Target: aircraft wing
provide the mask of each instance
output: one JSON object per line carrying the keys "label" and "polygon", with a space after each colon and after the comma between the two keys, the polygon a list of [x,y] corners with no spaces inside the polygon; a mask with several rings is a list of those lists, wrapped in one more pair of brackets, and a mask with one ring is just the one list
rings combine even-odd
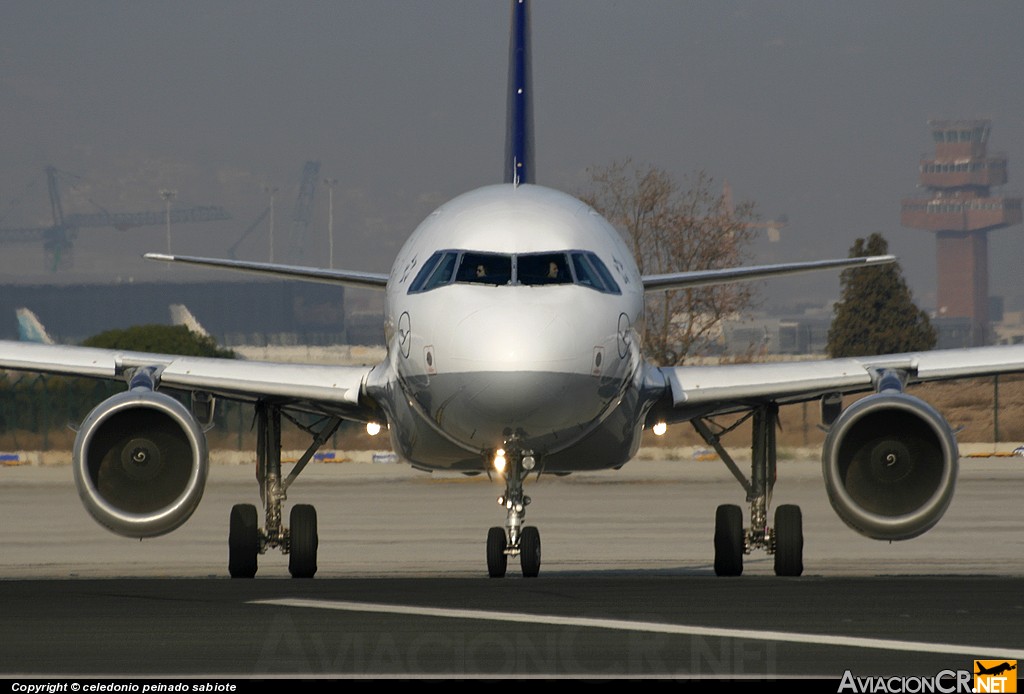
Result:
{"label": "aircraft wing", "polygon": [[389,275],[382,273],[376,273],[330,269],[270,263],[152,253],[146,253],[143,257],[148,260],[222,268],[259,274],[276,276],[284,278],[333,284],[338,284],[371,289],[385,289]]}
{"label": "aircraft wing", "polygon": [[654,275],[646,275],[642,277],[644,290],[649,292],[715,285],[739,281],[758,280],[776,276],[801,273],[827,269],[837,269],[884,264],[895,262],[896,257],[891,255],[876,256],[754,266],[682,272]]}
{"label": "aircraft wing", "polygon": [[361,421],[374,419],[374,406],[362,392],[362,383],[373,367],[293,364],[196,357],[187,357],[84,347],[0,341],[0,368],[116,380],[129,376],[133,369],[155,367],[161,387],[183,390],[198,390],[233,399],[248,401],[269,399],[281,404],[330,412]]}
{"label": "aircraft wing", "polygon": [[659,368],[668,386],[674,408],[719,409],[768,402],[797,402],[812,399],[827,393],[849,393],[873,389],[882,373],[887,370],[903,372],[910,383],[1004,374],[1024,371],[1024,346],[1013,345],[923,352],[865,357],[770,363],[664,367]]}

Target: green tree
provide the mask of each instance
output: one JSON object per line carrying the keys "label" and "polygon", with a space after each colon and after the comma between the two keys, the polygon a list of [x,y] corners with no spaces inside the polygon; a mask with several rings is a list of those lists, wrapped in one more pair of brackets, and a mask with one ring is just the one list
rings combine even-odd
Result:
{"label": "green tree", "polygon": [[83,342],[83,346],[178,355],[230,358],[236,357],[232,351],[220,348],[211,337],[195,333],[182,325],[171,326],[165,325],[142,325],[123,329],[110,330],[91,337]]}
{"label": "green tree", "polygon": [[[840,301],[834,306],[834,317],[828,333],[827,351],[830,357],[862,356],[928,350],[935,347],[937,335],[926,313],[914,304],[912,295],[897,263],[872,267],[847,269],[841,275],[842,291]],[[888,251],[888,242],[878,233],[873,233],[866,239],[857,239],[850,251],[850,257],[886,255]]]}
{"label": "green tree", "polygon": [[[757,217],[752,203],[744,203],[733,208],[724,195],[715,191],[714,180],[703,172],[698,172],[680,183],[664,170],[651,166],[639,166],[628,160],[590,170],[592,188],[579,196],[618,229],[631,249],[642,275],[733,267],[745,262]],[[719,337],[723,320],[743,313],[753,302],[755,287],[750,282],[646,294],[645,300],[644,350],[652,361],[661,365],[681,365],[689,355],[710,351]]]}

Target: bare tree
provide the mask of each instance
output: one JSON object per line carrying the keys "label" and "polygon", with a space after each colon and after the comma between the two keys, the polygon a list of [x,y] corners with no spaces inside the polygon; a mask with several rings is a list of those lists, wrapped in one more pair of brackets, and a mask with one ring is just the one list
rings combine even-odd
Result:
{"label": "bare tree", "polygon": [[[714,180],[701,170],[679,183],[661,168],[637,165],[628,160],[591,170],[592,189],[580,196],[618,229],[632,250],[642,274],[656,274],[681,271],[715,269],[740,265],[745,261],[757,218],[753,203],[743,203],[732,209],[724,195],[713,191]],[[720,332],[723,319],[742,313],[752,305],[755,288],[748,282],[727,285],[647,294],[645,306],[645,345],[648,356],[661,365],[681,365],[688,356],[714,351],[714,343]]]}

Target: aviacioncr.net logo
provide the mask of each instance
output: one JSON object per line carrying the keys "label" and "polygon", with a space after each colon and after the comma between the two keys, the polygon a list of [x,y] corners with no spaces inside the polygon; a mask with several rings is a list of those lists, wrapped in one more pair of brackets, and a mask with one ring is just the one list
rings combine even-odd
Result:
{"label": "aviacioncr.net logo", "polygon": [[932,677],[912,676],[880,676],[856,677],[848,670],[844,672],[837,693],[850,692],[857,694],[972,694],[973,690],[972,673],[966,670],[942,670]]}

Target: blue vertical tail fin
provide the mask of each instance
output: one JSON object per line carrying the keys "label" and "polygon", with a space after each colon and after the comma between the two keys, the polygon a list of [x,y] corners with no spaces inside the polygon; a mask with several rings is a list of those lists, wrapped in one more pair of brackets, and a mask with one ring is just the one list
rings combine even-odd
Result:
{"label": "blue vertical tail fin", "polygon": [[54,344],[54,340],[50,337],[45,328],[34,312],[25,307],[16,309],[16,313],[19,329],[19,340],[23,341],[47,344]]}
{"label": "blue vertical tail fin", "polygon": [[534,183],[534,155],[529,4],[528,0],[511,0],[511,24],[509,54],[509,69],[507,103],[506,142],[504,176],[504,182],[513,184]]}

